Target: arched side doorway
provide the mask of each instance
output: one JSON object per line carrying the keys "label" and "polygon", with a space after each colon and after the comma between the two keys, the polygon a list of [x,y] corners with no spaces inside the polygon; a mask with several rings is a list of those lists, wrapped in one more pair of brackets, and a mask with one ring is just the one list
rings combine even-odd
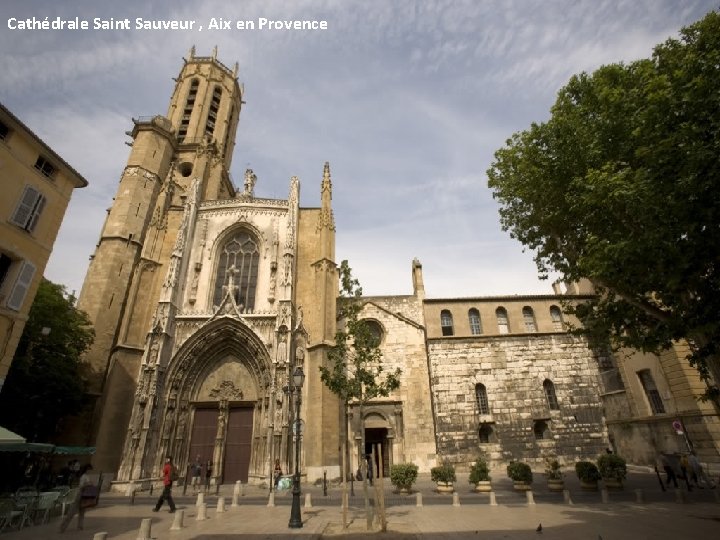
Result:
{"label": "arched side doorway", "polygon": [[[349,409],[350,419],[350,431],[349,435],[356,445],[356,455],[351,458],[353,471],[357,469],[361,459],[365,459],[374,454],[373,476],[377,476],[381,470],[384,477],[389,476],[391,464],[402,458],[402,451],[400,447],[402,443],[402,407],[400,402],[390,402],[386,403],[373,403],[366,406],[363,411],[364,423],[361,419],[359,405],[351,404]],[[365,444],[362,448],[363,428]]]}

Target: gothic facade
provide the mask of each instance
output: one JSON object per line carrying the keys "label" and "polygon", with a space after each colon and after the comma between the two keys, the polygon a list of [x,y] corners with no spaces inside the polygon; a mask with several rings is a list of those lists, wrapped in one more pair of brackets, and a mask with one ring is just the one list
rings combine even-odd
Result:
{"label": "gothic facade", "polygon": [[[132,148],[79,297],[79,307],[91,315],[97,338],[86,358],[94,372],[92,391],[97,399],[92,431],[95,469],[116,472],[116,486],[142,478],[157,477],[165,455],[173,455],[181,472],[195,456],[214,461],[213,482],[266,482],[277,458],[285,471],[291,470],[294,437],[302,437],[301,473],[309,480],[340,475],[344,442],[350,446],[348,470],[355,470],[360,456],[376,449],[385,467],[397,462],[414,462],[425,472],[443,458],[464,466],[482,450],[497,466],[513,458],[539,462],[552,455],[566,461],[595,456],[607,447],[607,436],[599,394],[597,356],[582,339],[568,335],[558,306],[570,296],[426,299],[420,262],[412,261],[412,295],[363,298],[362,316],[376,329],[387,369],[402,369],[401,388],[361,409],[350,403],[347,429],[341,401],[321,383],[319,369],[335,339],[338,285],[330,165],[318,170],[321,205],[317,208],[300,207],[300,179],[289,178],[287,200],[259,198],[262,183],[247,169],[242,188],[235,188],[229,174],[243,93],[236,73],[213,56],[199,57],[191,50],[180,72],[167,114],[134,120]],[[293,371],[300,366],[306,375],[301,395],[302,430],[291,430],[295,402],[289,388]],[[366,447],[359,447],[364,425]]]}

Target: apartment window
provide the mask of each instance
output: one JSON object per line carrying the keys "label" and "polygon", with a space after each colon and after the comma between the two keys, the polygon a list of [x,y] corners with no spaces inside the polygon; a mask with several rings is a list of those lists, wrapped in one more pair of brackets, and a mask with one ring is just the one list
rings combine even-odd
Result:
{"label": "apartment window", "polygon": [[563,331],[564,329],[563,324],[562,313],[559,307],[554,305],[550,307],[550,313],[551,319],[553,326],[554,331]]}
{"label": "apartment window", "polygon": [[503,334],[509,333],[509,322],[507,312],[504,307],[498,307],[496,310],[496,316],[498,328],[498,333]]}
{"label": "apartment window", "polygon": [[480,315],[478,310],[474,308],[469,310],[468,315],[471,334],[478,335],[482,333],[482,329]]}
{"label": "apartment window", "polygon": [[662,399],[649,369],[645,369],[637,372],[639,378],[645,392],[650,407],[653,414],[661,414],[666,413]]}
{"label": "apartment window", "polygon": [[486,389],[484,385],[480,383],[475,385],[475,391],[479,414],[484,415],[490,414],[489,402]]}
{"label": "apartment window", "polygon": [[523,318],[525,327],[525,331],[529,333],[532,332],[537,332],[537,328],[533,310],[530,306],[525,306],[522,310]]}
{"label": "apartment window", "polygon": [[553,382],[547,379],[543,382],[543,386],[545,394],[550,410],[559,410],[559,406]]}
{"label": "apartment window", "polygon": [[45,176],[49,178],[53,177],[57,169],[47,160],[43,157],[39,156],[36,161],[34,167],[39,171]]}
{"label": "apartment window", "polygon": [[453,322],[452,313],[448,310],[441,310],[441,328],[443,336],[454,336]]}
{"label": "apartment window", "polygon": [[18,311],[20,310],[22,306],[36,270],[35,266],[28,261],[22,261],[20,269],[17,278],[9,295],[6,304],[8,308]]}
{"label": "apartment window", "polygon": [[10,131],[7,125],[0,121],[0,140],[6,140],[10,132]]}
{"label": "apartment window", "polygon": [[238,306],[252,310],[254,306],[258,274],[259,252],[257,241],[248,232],[240,230],[226,240],[220,251],[220,261],[217,269],[214,296],[214,305],[220,305],[224,298],[231,275],[235,290],[231,291]]}
{"label": "apartment window", "polygon": [[11,218],[11,222],[29,232],[33,231],[41,214],[46,202],[45,197],[36,189],[29,185],[25,187],[22,197]]}

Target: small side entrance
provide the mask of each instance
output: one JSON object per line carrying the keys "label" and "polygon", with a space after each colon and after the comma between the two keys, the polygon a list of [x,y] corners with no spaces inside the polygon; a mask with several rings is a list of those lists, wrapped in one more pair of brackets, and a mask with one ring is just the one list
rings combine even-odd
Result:
{"label": "small side entrance", "polygon": [[375,455],[375,460],[373,473],[373,477],[377,477],[380,465],[380,454],[382,454],[382,476],[388,478],[390,470],[390,454],[391,450],[387,436],[388,432],[388,428],[365,428],[365,455],[371,455],[374,449]]}

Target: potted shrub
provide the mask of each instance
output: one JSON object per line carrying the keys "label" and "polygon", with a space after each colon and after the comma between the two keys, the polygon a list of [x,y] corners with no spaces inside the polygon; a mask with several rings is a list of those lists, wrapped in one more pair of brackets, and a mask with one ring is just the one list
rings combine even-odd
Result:
{"label": "potted shrub", "polygon": [[564,484],[562,467],[557,460],[546,460],[545,474],[547,479],[549,490],[555,492],[564,490]]}
{"label": "potted shrub", "polygon": [[444,461],[441,465],[431,468],[431,480],[436,482],[438,492],[443,493],[451,493],[454,491],[453,484],[456,480],[455,467],[447,461]]}
{"label": "potted shrub", "polygon": [[418,466],[412,463],[393,464],[390,470],[390,477],[391,483],[402,493],[408,493],[417,479],[418,473]]}
{"label": "potted shrub", "polygon": [[507,476],[513,480],[513,485],[516,490],[529,490],[533,480],[533,475],[530,466],[524,462],[512,461],[507,465]]}
{"label": "potted shrub", "polygon": [[486,460],[482,457],[478,457],[470,470],[469,483],[475,485],[475,491],[480,492],[488,492],[492,491],[491,482],[491,478],[489,475],[489,467]]}
{"label": "potted shrub", "polygon": [[615,454],[602,454],[597,460],[597,467],[605,485],[609,489],[622,489],[624,480],[627,474],[626,462],[623,458]]}
{"label": "potted shrub", "polygon": [[598,482],[600,478],[600,474],[596,465],[589,461],[580,461],[575,464],[575,469],[581,485],[581,489],[588,491],[596,491],[598,488]]}

